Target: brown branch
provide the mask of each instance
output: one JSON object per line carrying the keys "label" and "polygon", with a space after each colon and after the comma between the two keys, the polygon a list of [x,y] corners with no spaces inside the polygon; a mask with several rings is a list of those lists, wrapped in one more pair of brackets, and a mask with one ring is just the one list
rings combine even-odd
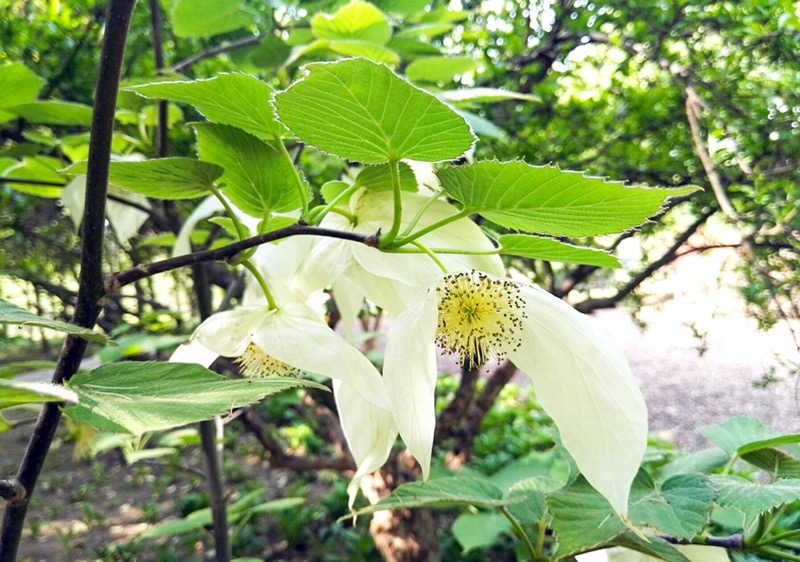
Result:
{"label": "brown branch", "polygon": [[637,274],[613,296],[599,299],[588,299],[573,306],[579,311],[585,313],[604,308],[612,308],[633,292],[637,288],[657,270],[682,256],[678,251],[694,233],[717,211],[717,207],[711,207],[703,213],[675,240],[670,248],[657,260],[649,264]]}
{"label": "brown branch", "polygon": [[18,482],[4,479],[0,479],[0,499],[2,499],[14,503],[24,500],[25,496],[25,490]]}
{"label": "brown branch", "polygon": [[137,266],[111,275],[105,280],[105,294],[110,294],[133,282],[161,273],[196,264],[213,261],[226,261],[230,260],[245,250],[270,242],[297,235],[310,235],[330,237],[362,243],[372,247],[378,247],[378,234],[367,235],[310,226],[300,222],[290,226],[234,243],[212,250],[203,251],[154,262],[150,264]]}
{"label": "brown branch", "polygon": [[478,368],[469,368],[464,365],[461,370],[461,378],[459,386],[452,400],[440,414],[436,424],[435,442],[439,442],[452,434],[468,409],[474,397],[479,373]]}
{"label": "brown branch", "polygon": [[700,128],[699,120],[701,108],[708,108],[701,100],[692,86],[688,85],[685,89],[686,99],[685,103],[687,119],[691,132],[696,154],[700,159],[716,199],[721,209],[730,220],[736,223],[739,219],[738,214],[733,207],[726,193],[725,189],[706,148]]}
{"label": "brown branch", "polygon": [[168,69],[172,72],[181,72],[186,69],[203,60],[222,54],[250,46],[258,45],[267,34],[265,33],[254,36],[245,38],[220,46],[209,49],[173,65]]}
{"label": "brown branch", "polygon": [[356,468],[350,457],[333,458],[329,457],[305,455],[301,456],[285,453],[280,443],[270,435],[268,428],[255,412],[248,409],[239,418],[245,426],[256,438],[268,454],[271,466],[277,468],[284,468],[296,471],[323,470],[328,469],[342,472],[352,470]]}
{"label": "brown branch", "polygon": [[61,187],[65,187],[66,184],[62,182],[57,182],[42,180],[27,179],[23,178],[5,177],[0,177],[0,184],[4,183],[15,184],[25,184],[45,186]]}
{"label": "brown branch", "polygon": [[[93,328],[100,310],[100,300],[104,292],[102,276],[105,210],[112,136],[115,118],[116,102],[127,36],[135,0],[110,0],[105,33],[97,78],[90,134],[86,197],[84,212],[78,299],[72,321],[78,327]],[[8,505],[5,510],[0,533],[0,562],[12,562],[16,559],[28,505],[60,420],[61,412],[59,403],[47,403],[42,408],[25,453],[16,478],[26,493],[26,499]],[[84,339],[68,336],[65,341],[52,380],[56,385],[68,380],[78,371],[87,343]]]}

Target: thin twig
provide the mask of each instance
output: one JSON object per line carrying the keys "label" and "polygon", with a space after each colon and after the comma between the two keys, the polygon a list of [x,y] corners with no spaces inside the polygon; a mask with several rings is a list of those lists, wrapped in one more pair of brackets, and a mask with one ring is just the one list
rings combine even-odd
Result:
{"label": "thin twig", "polygon": [[245,250],[270,242],[297,235],[309,235],[330,237],[362,243],[372,247],[377,247],[378,241],[378,234],[372,234],[368,235],[311,226],[301,223],[296,224],[234,243],[212,250],[198,252],[139,266],[112,274],[105,280],[105,294],[110,294],[133,282],[161,273],[204,262],[229,260]]}
{"label": "thin twig", "polygon": [[250,46],[258,45],[267,34],[261,34],[254,36],[245,38],[220,46],[209,49],[173,65],[168,69],[172,72],[181,72],[186,69],[203,60],[222,54]]}

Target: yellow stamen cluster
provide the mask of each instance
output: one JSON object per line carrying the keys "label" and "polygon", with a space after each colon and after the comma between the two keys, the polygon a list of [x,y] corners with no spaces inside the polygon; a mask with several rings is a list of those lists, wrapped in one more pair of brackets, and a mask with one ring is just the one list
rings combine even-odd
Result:
{"label": "yellow stamen cluster", "polygon": [[475,271],[447,276],[443,286],[436,289],[439,299],[436,341],[446,353],[459,353],[462,363],[471,368],[482,365],[489,359],[500,360],[509,352],[516,350],[521,344],[520,330],[526,314],[518,286],[512,282],[493,279],[484,274]]}
{"label": "yellow stamen cluster", "polygon": [[302,374],[300,370],[287,364],[277,360],[263,352],[256,344],[250,343],[243,354],[234,361],[240,366],[243,376],[250,378],[263,378],[272,376],[291,377],[296,377]]}

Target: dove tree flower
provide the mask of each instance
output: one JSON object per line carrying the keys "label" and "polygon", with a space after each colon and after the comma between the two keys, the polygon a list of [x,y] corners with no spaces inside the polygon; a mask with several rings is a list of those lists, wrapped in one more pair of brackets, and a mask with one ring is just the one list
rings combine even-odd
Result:
{"label": "dove tree flower", "polygon": [[463,271],[445,276],[423,301],[399,315],[390,331],[385,352],[384,380],[399,433],[420,464],[424,478],[428,478],[435,423],[434,396],[437,373],[435,356],[437,342],[446,353],[458,353],[467,366],[479,366],[489,359],[498,360],[507,357],[531,378],[539,401],[559,429],[563,443],[588,481],[606,498],[619,514],[626,514],[630,486],[645,452],[647,435],[647,413],[645,404],[621,349],[587,317],[539,287],[474,271]]}

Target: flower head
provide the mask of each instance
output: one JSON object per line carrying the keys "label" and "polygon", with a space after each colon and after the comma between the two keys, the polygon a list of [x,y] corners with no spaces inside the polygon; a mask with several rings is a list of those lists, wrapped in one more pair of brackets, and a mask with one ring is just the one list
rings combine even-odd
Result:
{"label": "flower head", "polygon": [[447,352],[458,352],[465,363],[474,365],[506,356],[532,379],[539,402],[558,426],[563,443],[588,481],[607,498],[617,513],[626,514],[629,489],[645,451],[647,432],[647,415],[645,403],[620,348],[589,319],[564,302],[536,286],[473,272],[465,272],[446,276],[424,301],[399,315],[390,331],[385,353],[384,380],[397,427],[408,447],[420,463],[425,478],[428,474],[435,422],[434,395],[436,380],[436,342]]}

